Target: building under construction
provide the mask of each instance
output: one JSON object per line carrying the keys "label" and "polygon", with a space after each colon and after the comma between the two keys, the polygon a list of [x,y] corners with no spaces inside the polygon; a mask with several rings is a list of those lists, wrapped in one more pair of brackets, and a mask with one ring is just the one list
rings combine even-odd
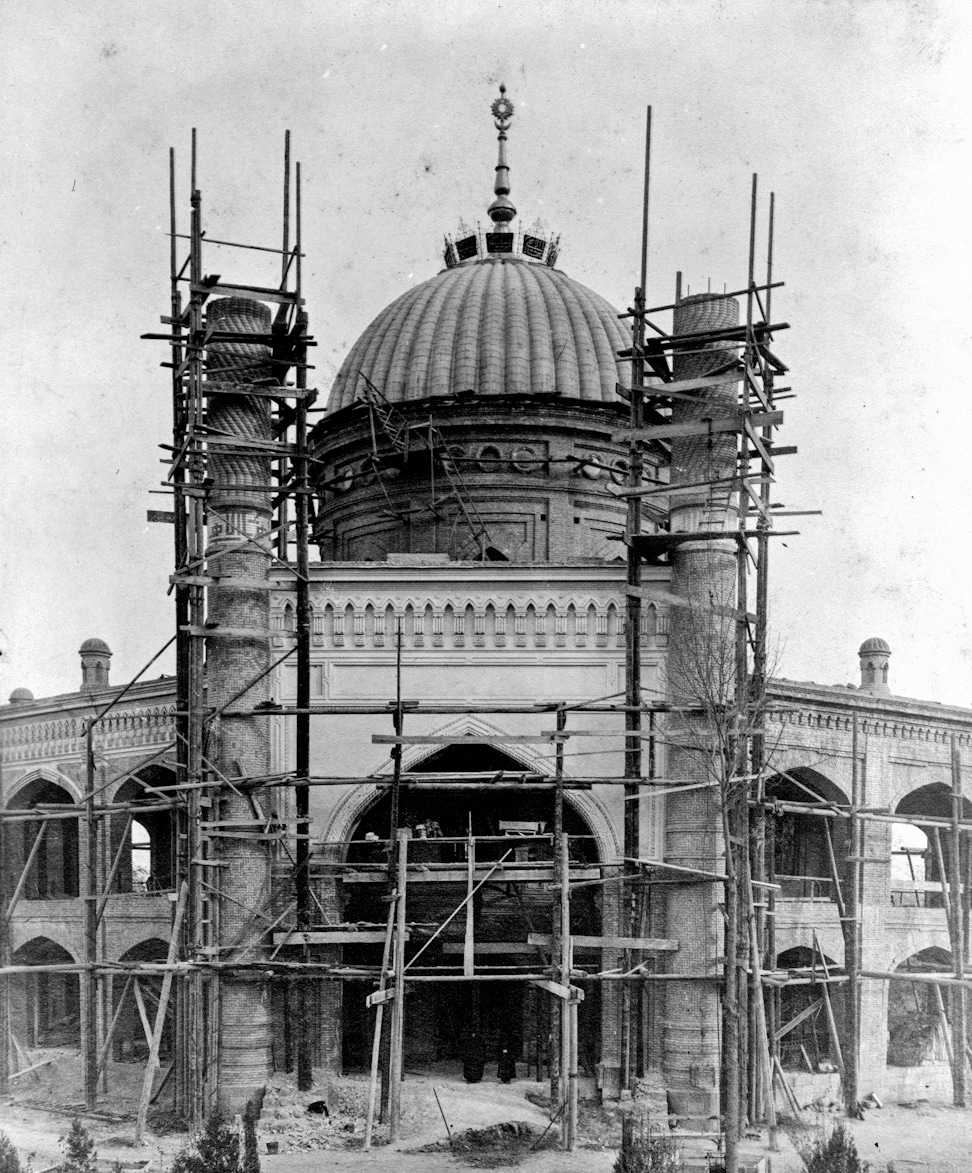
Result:
{"label": "building under construction", "polygon": [[500,145],[488,226],[445,237],[443,269],[384,308],[350,350],[328,395],[313,386],[314,335],[302,278],[300,171],[285,148],[282,241],[274,250],[208,238],[193,145],[187,222],[172,157],[170,300],[152,339],[168,345],[174,432],[165,440],[171,506],[152,517],[173,524],[177,676],[110,685],[108,645],[85,642],[79,693],[39,700],[20,688],[1,712],[0,1089],[9,1090],[44,1045],[81,1048],[88,1107],[107,1094],[108,1059],[143,1064],[139,1128],[163,1083],[186,1120],[260,1104],[269,1072],[370,1072],[368,1142],[379,1118],[398,1136],[402,1071],[451,1062],[473,1079],[501,1056],[520,1074],[548,1081],[567,1147],[574,1145],[580,1088],[606,1098],[659,1087],[679,1131],[717,1136],[731,1157],[743,1121],[768,1122],[793,1103],[794,1083],[839,1077],[849,1111],[868,1093],[908,1095],[918,1085],[964,1105],[969,1044],[965,1013],[972,809],[963,795],[972,711],[898,698],[888,686],[889,645],[873,638],[860,647],[860,687],[801,684],[773,678],[766,651],[771,548],[796,512],[773,505],[776,461],[797,458],[779,439],[787,382],[783,282],[773,273],[773,197],[762,208],[753,176],[748,267],[725,292],[646,298],[651,116],[647,123],[642,240],[630,307],[620,311],[560,269],[556,236],[518,228],[505,151],[513,106],[502,90],[492,110]]}

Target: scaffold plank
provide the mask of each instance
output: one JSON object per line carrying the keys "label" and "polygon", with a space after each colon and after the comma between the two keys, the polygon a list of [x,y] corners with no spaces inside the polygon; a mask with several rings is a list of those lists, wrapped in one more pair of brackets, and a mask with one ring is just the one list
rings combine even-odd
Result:
{"label": "scaffold plank", "polygon": [[257,300],[288,304],[292,304],[302,300],[295,291],[287,291],[256,286],[240,285],[227,285],[218,283],[210,284],[203,283],[191,283],[190,289],[193,294],[200,294],[204,296],[215,295],[230,297],[255,298]]}
{"label": "scaffold plank", "polygon": [[612,433],[612,439],[616,442],[648,442],[660,439],[698,437],[735,433],[746,431],[757,447],[762,447],[755,437],[754,426],[767,427],[781,425],[785,414],[781,411],[746,414],[740,413],[726,414],[685,422],[621,429]]}
{"label": "scaffold plank", "polygon": [[[572,934],[571,939],[574,946],[580,948],[607,949],[624,949],[641,950],[647,952],[673,952],[679,949],[679,943],[676,939],[610,935],[580,935]],[[536,933],[528,933],[528,945],[550,946],[552,939],[550,934]]]}
{"label": "scaffold plank", "polygon": [[[308,931],[290,930],[273,933],[273,945],[334,945],[357,944],[382,944],[387,936],[384,930],[336,930],[321,929]],[[411,939],[411,929],[405,929],[405,940]]]}

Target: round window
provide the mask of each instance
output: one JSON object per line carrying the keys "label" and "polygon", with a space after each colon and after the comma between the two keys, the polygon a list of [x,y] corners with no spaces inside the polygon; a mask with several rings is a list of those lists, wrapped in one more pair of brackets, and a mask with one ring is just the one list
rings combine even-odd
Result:
{"label": "round window", "polygon": [[522,472],[527,473],[537,472],[541,466],[536,453],[531,447],[525,446],[519,446],[513,449],[511,456],[511,460],[513,467]]}
{"label": "round window", "polygon": [[485,471],[498,471],[503,459],[501,451],[495,445],[486,445],[478,452],[478,459],[479,467]]}

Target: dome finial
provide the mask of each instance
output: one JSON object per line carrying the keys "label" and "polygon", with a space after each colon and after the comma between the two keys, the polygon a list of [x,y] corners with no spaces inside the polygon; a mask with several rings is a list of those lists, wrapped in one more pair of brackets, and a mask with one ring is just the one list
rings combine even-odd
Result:
{"label": "dome finial", "polygon": [[500,233],[510,233],[508,224],[516,216],[516,208],[508,198],[510,191],[509,171],[506,158],[506,133],[514,112],[513,104],[506,96],[506,87],[502,83],[499,88],[501,96],[493,102],[491,108],[498,134],[498,158],[494,188],[496,197],[488,209],[488,213],[495,226],[494,231]]}

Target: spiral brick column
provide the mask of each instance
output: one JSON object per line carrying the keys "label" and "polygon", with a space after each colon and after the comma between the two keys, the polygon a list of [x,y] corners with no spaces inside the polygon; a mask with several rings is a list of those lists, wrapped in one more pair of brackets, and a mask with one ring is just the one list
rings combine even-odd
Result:
{"label": "spiral brick column", "polygon": [[[209,470],[215,484],[208,505],[208,574],[221,580],[208,589],[208,622],[217,624],[207,642],[208,706],[218,710],[270,665],[269,568],[268,540],[238,547],[242,539],[270,529],[270,457],[242,449],[210,452]],[[268,1073],[271,1029],[269,987],[253,973],[223,978],[220,989],[217,1104],[225,1115],[241,1114],[250,1101],[259,1108]],[[271,892],[271,856],[269,844],[254,838],[218,838],[219,880],[218,937],[221,961],[258,961],[264,954],[262,920]],[[270,764],[269,727],[266,717],[218,716],[209,737],[208,753],[225,777],[267,774]],[[271,441],[270,400],[216,393],[207,398],[207,420],[216,444],[221,433],[246,441]],[[251,383],[270,376],[269,347],[249,341],[210,343],[206,368],[209,380],[224,383]],[[270,333],[270,313],[263,304],[246,299],[226,298],[208,304],[207,324],[219,330]],[[228,790],[220,799],[214,817],[223,822],[251,822],[256,816],[249,800]],[[250,708],[270,698],[270,678],[265,676],[235,701],[232,708]]]}
{"label": "spiral brick column", "polygon": [[[719,1113],[719,990],[716,982],[671,983],[666,990],[664,1065],[673,1112],[696,1117],[700,1126]],[[709,611],[672,607],[669,660],[670,692],[686,702],[702,693],[706,700],[718,699],[720,674],[732,703],[734,632],[733,622]],[[673,963],[678,972],[699,975],[717,973],[722,931],[717,887],[702,883],[668,887],[666,913],[670,933],[680,941]],[[667,795],[665,859],[671,863],[710,872],[721,871],[721,820],[716,789],[703,789]],[[734,603],[736,567],[734,542],[706,542],[680,544],[672,553],[672,593],[707,606],[726,606]],[[735,475],[737,438],[731,434],[674,439],[672,447],[671,484],[719,480]],[[727,486],[684,493],[672,498],[671,527],[672,531],[719,531],[735,528],[736,515]],[[737,326],[739,305],[732,299],[702,295],[685,299],[675,311],[675,333],[682,334]],[[705,720],[683,715],[672,730],[673,745],[669,758],[672,778],[712,781],[697,747],[705,741]],[[693,401],[676,400],[672,411],[675,424],[736,411],[736,385],[732,379],[697,393]],[[711,343],[702,352],[675,358],[675,378],[680,380],[699,378],[731,361],[736,351]]]}

